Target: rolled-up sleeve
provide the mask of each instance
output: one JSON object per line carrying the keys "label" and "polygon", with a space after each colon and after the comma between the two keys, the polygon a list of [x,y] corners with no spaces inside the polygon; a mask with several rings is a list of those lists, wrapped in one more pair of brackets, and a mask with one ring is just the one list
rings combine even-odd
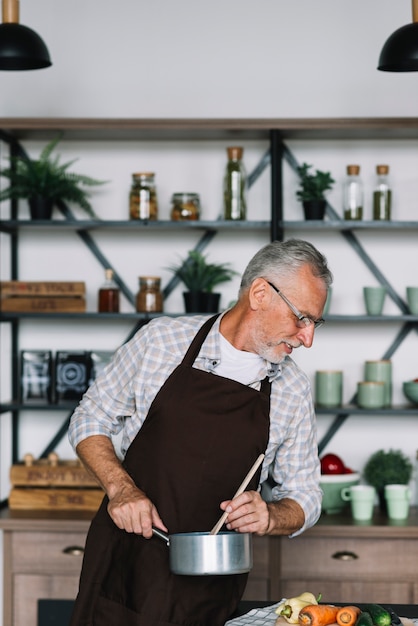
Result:
{"label": "rolled-up sleeve", "polygon": [[274,484],[271,494],[272,501],[289,498],[297,502],[304,511],[305,521],[304,526],[291,536],[296,536],[315,524],[321,513],[322,492],[319,485],[320,475],[320,465],[318,454],[316,421],[309,379],[292,361],[283,368],[282,373],[272,385],[270,424],[270,437],[263,469],[262,480],[269,476]]}

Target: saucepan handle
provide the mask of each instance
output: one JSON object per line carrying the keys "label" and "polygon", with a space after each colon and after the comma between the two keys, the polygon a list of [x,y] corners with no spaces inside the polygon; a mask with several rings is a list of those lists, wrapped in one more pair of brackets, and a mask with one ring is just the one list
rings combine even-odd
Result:
{"label": "saucepan handle", "polygon": [[158,537],[164,541],[165,541],[168,546],[170,545],[170,540],[169,535],[159,529],[152,527],[153,534]]}

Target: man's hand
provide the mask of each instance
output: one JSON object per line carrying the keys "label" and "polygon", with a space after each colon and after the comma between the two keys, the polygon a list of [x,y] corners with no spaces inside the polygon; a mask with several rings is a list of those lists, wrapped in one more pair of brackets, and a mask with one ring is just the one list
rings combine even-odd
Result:
{"label": "man's hand", "polygon": [[111,440],[101,434],[87,438],[79,443],[77,447],[77,453],[84,464],[93,475],[105,491],[109,499],[108,512],[113,521],[119,528],[128,532],[142,535],[146,538],[151,538],[153,525],[164,531],[168,531],[161,519],[156,508],[143,491],[139,489],[121,464],[115,453]]}
{"label": "man's hand", "polygon": [[293,500],[287,498],[274,502],[266,503],[258,492],[252,491],[247,491],[234,499],[222,502],[220,506],[221,510],[229,512],[226,525],[229,530],[234,530],[240,532],[249,532],[261,536],[266,534],[277,535],[289,535],[297,531],[303,526],[305,519],[304,513],[300,505]]}
{"label": "man's hand", "polygon": [[258,535],[263,535],[268,532],[269,524],[269,513],[267,505],[258,492],[254,491],[247,491],[231,500],[225,501],[221,503],[220,508],[228,513],[227,523],[226,524],[228,529],[244,533],[254,533]]}
{"label": "man's hand", "polygon": [[155,506],[146,496],[146,495],[133,484],[124,486],[120,491],[116,491],[113,497],[109,498],[108,508],[108,512],[113,521],[119,528],[131,533],[142,535],[146,538],[152,537],[152,526],[155,526],[167,532],[168,530],[162,521]]}

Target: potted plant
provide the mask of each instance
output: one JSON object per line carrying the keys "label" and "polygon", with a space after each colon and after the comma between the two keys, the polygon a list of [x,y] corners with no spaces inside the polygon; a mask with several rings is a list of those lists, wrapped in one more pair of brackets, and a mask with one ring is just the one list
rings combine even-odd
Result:
{"label": "potted plant", "polygon": [[309,170],[313,167],[305,162],[296,169],[300,178],[300,188],[296,192],[296,196],[302,203],[304,210],[306,220],[323,219],[326,205],[325,192],[331,189],[335,182],[330,173],[317,170],[313,174]]}
{"label": "potted plant", "polygon": [[231,280],[237,273],[229,268],[230,263],[219,264],[207,263],[207,257],[197,250],[192,250],[188,252],[188,256],[177,265],[173,265],[168,268],[180,279],[188,291],[183,293],[185,304],[186,312],[217,312],[219,307],[220,293],[213,293],[214,287],[224,282]]}
{"label": "potted plant", "polygon": [[107,181],[99,181],[87,176],[67,171],[74,162],[74,160],[60,165],[60,156],[50,156],[60,139],[59,137],[49,142],[43,149],[38,160],[21,155],[10,157],[10,166],[1,170],[0,175],[10,181],[10,186],[0,192],[0,201],[8,199],[28,199],[32,219],[50,219],[54,204],[58,201],[67,201],[79,205],[90,217],[98,219],[88,199],[88,192],[82,187],[102,184]]}
{"label": "potted plant", "polygon": [[379,498],[380,508],[386,512],[386,504],[384,496],[384,487],[388,484],[408,484],[412,475],[412,464],[408,458],[399,450],[394,450],[390,449],[389,451],[379,450],[372,455],[367,462],[364,468],[363,474],[366,481],[375,488]]}

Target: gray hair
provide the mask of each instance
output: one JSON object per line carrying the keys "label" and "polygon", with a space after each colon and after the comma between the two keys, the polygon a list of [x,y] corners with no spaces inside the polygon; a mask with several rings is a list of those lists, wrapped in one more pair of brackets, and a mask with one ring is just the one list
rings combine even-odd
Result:
{"label": "gray hair", "polygon": [[280,279],[296,273],[300,268],[306,264],[310,266],[313,275],[323,280],[326,287],[329,288],[332,283],[333,277],[326,260],[325,256],[318,251],[312,244],[306,241],[294,239],[291,239],[283,242],[279,241],[275,241],[265,246],[256,253],[247,266],[242,276],[239,294],[241,295],[252,283],[255,279],[261,277],[272,281],[276,279]]}

